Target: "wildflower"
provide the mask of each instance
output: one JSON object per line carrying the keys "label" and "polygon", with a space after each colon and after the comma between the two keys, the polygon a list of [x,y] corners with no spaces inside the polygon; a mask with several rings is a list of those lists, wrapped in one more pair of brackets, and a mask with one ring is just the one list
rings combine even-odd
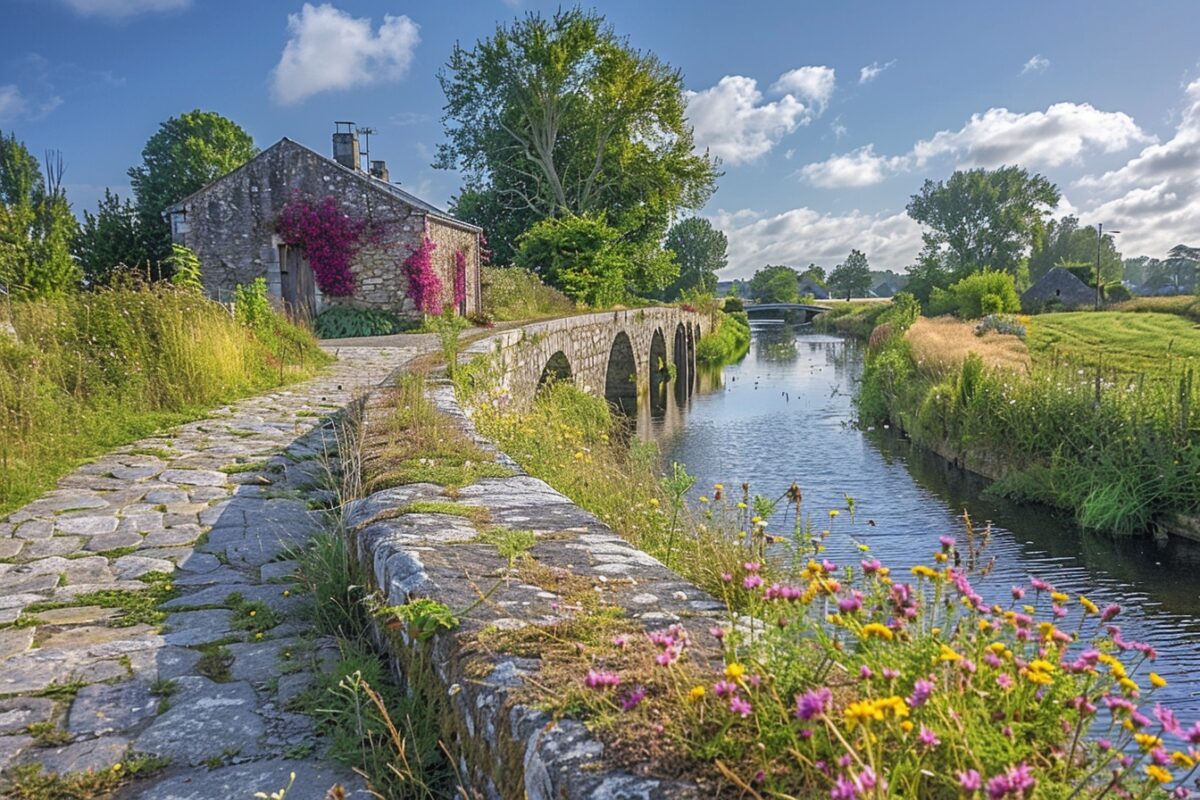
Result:
{"label": "wildflower", "polygon": [[1011,688],[1013,684],[1012,678],[1006,673],[1002,673],[996,677],[996,682],[1002,689],[1007,690]]}
{"label": "wildflower", "polygon": [[978,771],[972,769],[956,773],[960,787],[965,792],[971,794],[975,793],[981,788],[982,780]]}
{"label": "wildflower", "polygon": [[883,677],[888,680],[894,680],[900,677],[900,672],[894,668],[885,667],[882,671]]}
{"label": "wildflower", "polygon": [[1010,795],[1019,798],[1028,797],[1031,791],[1036,785],[1036,781],[1033,777],[1027,764],[1021,763],[1009,769],[1006,773],[994,777],[987,782],[987,790],[990,800],[999,800]]}
{"label": "wildflower", "polygon": [[1179,751],[1177,751],[1171,754],[1171,760],[1178,766],[1186,769],[1190,769],[1195,766],[1196,760],[1193,756]]}
{"label": "wildflower", "polygon": [[728,680],[735,682],[739,681],[744,676],[746,672],[745,666],[736,662],[732,662],[725,667],[725,675]]}
{"label": "wildflower", "polygon": [[747,504],[743,501],[739,501],[737,504],[737,508],[744,510],[747,508]]}
{"label": "wildflower", "polygon": [[1054,602],[1062,604],[1069,602],[1069,596],[1064,593],[1055,591],[1050,593],[1050,597]]}
{"label": "wildflower", "polygon": [[619,648],[625,648],[629,641],[627,636],[623,635],[617,635],[612,640],[612,644]]}
{"label": "wildflower", "polygon": [[624,711],[630,711],[638,705],[646,696],[646,690],[640,686],[635,689],[621,701],[621,706]]}
{"label": "wildflower", "polygon": [[854,784],[859,796],[866,797],[871,794],[879,782],[872,768],[868,766],[858,775],[854,779]]}
{"label": "wildflower", "polygon": [[688,697],[689,701],[693,702],[697,702],[703,699],[707,692],[706,688],[701,685],[694,686],[689,692]]}
{"label": "wildflower", "polygon": [[283,590],[281,594],[284,598],[290,597],[290,591],[288,590]]}
{"label": "wildflower", "polygon": [[1107,605],[1101,614],[1101,622],[1107,622],[1116,617],[1121,612],[1121,607],[1116,604]]}
{"label": "wildflower", "polygon": [[948,662],[959,661],[963,657],[947,645],[943,643],[940,647],[940,652],[937,658],[938,661]]}
{"label": "wildflower", "polygon": [[753,589],[763,584],[763,580],[761,576],[753,574],[746,576],[743,581],[744,588],[749,589]]}
{"label": "wildflower", "polygon": [[868,680],[872,678],[873,674],[870,668],[866,664],[862,664],[859,669],[859,676],[861,680]]}
{"label": "wildflower", "polygon": [[1031,584],[1035,590],[1039,592],[1046,591],[1053,591],[1053,587],[1048,583],[1037,578],[1031,578]]}
{"label": "wildflower", "polygon": [[1157,747],[1161,746],[1162,742],[1161,738],[1150,734],[1139,733],[1135,733],[1133,738],[1143,752],[1147,752]]}
{"label": "wildflower", "polygon": [[260,640],[264,638],[264,634],[261,632],[259,632],[255,634],[255,638],[256,640]]}
{"label": "wildflower", "polygon": [[659,506],[659,500],[656,498],[650,498],[648,502],[651,507],[656,508]]}
{"label": "wildflower", "polygon": [[925,704],[933,692],[935,687],[932,682],[924,679],[918,679],[914,684],[912,692],[907,701],[912,708],[918,708]]}
{"label": "wildflower", "polygon": [[1153,712],[1155,717],[1163,727],[1164,731],[1176,736],[1180,735],[1182,729],[1174,712],[1160,704],[1155,705]]}
{"label": "wildflower", "polygon": [[829,517],[831,518],[835,518],[840,514],[839,510],[835,509],[829,511]]}
{"label": "wildflower", "polygon": [[719,640],[723,639],[726,633],[725,629],[719,626],[715,626],[709,629],[709,634],[715,638]]}
{"label": "wildflower", "polygon": [[806,721],[825,714],[832,699],[832,692],[827,688],[823,687],[818,689],[809,691],[802,695],[796,697],[796,717]]}
{"label": "wildflower", "polygon": [[924,725],[921,725],[918,737],[918,739],[922,745],[928,748],[932,748],[937,746],[941,743],[936,734]]}
{"label": "wildflower", "polygon": [[830,792],[830,797],[834,800],[854,800],[858,795],[858,791],[853,782],[843,775],[839,775],[834,784]]}
{"label": "wildflower", "polygon": [[1164,688],[1168,682],[1155,672],[1149,672],[1149,678],[1150,682],[1154,688]]}
{"label": "wildflower", "polygon": [[1154,764],[1149,764],[1145,769],[1149,777],[1160,784],[1169,783],[1173,778],[1172,774],[1164,768]]}
{"label": "wildflower", "polygon": [[1011,589],[1012,596],[1014,600],[1018,600],[1023,599],[1025,594],[1025,590],[1021,587],[1013,586]]}
{"label": "wildflower", "polygon": [[727,584],[732,582],[733,578],[732,574],[728,573],[722,573],[720,577],[721,577],[722,582]]}
{"label": "wildflower", "polygon": [[716,682],[713,686],[713,692],[719,697],[736,694],[738,690],[738,686],[734,683],[723,680]]}
{"label": "wildflower", "polygon": [[730,697],[730,711],[744,718],[748,717],[752,712],[752,707],[750,703],[737,695]]}
{"label": "wildflower", "polygon": [[709,501],[708,497],[704,496],[699,496],[698,501],[702,504],[707,504]]}
{"label": "wildflower", "polygon": [[880,623],[873,622],[863,626],[860,635],[865,640],[869,639],[874,636],[880,638],[890,641],[894,639],[894,634],[892,630]]}
{"label": "wildflower", "polygon": [[1079,599],[1080,604],[1084,609],[1087,614],[1098,614],[1098,607],[1089,599],[1081,595]]}

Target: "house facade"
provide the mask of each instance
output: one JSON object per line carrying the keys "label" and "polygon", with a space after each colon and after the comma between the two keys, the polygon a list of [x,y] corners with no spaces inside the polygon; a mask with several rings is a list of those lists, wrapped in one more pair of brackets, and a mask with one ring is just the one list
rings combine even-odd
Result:
{"label": "house facade", "polygon": [[[332,159],[285,137],[242,166],[163,211],[171,226],[173,240],[194,250],[201,263],[201,275],[207,294],[219,300],[230,300],[236,286],[265,277],[269,293],[297,315],[310,318],[332,306],[341,305],[389,311],[404,316],[421,315],[409,293],[403,264],[427,240],[433,243],[432,263],[441,286],[441,302],[430,303],[437,309],[451,304],[459,315],[482,311],[480,272],[481,228],[455,218],[389,182],[385,162],[372,161],[368,171],[362,168],[356,132],[334,133]],[[349,222],[363,230],[351,250],[348,269],[353,278],[334,290],[327,278],[324,292],[320,272],[315,272],[302,242],[287,242],[280,231],[280,216],[289,203],[304,202],[316,207],[330,199]]]}

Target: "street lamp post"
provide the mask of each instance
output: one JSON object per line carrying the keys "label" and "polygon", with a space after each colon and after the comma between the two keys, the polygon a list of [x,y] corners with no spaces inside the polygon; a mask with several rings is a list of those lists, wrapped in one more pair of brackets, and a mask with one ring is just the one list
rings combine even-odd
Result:
{"label": "street lamp post", "polygon": [[[1098,223],[1097,229],[1098,233],[1095,280],[1096,284],[1095,289],[1095,310],[1099,311],[1101,306],[1101,257],[1103,237],[1103,223]],[[1109,235],[1120,234],[1120,231],[1110,230]]]}

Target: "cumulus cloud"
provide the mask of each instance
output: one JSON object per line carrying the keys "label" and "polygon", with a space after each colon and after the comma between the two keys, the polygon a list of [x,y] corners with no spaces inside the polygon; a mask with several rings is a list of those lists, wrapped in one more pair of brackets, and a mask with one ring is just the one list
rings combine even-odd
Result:
{"label": "cumulus cloud", "polygon": [[772,86],[772,91],[784,94],[776,100],[766,101],[755,79],[742,76],[725,76],[714,86],[704,90],[687,92],[687,115],[694,129],[697,148],[708,150],[727,164],[735,165],[752,161],[769,152],[786,136],[821,113],[834,88],[834,70],[826,67],[802,67],[783,74]]}
{"label": "cumulus cloud", "polygon": [[122,19],[142,14],[183,10],[191,6],[191,0],[63,0],[66,6],[82,16],[115,19]]}
{"label": "cumulus cloud", "polygon": [[975,115],[960,129],[940,131],[929,139],[918,141],[908,153],[889,157],[876,155],[870,146],[809,165],[801,170],[801,175],[815,185],[825,188],[858,187],[876,184],[896,173],[924,167],[933,159],[947,156],[958,166],[991,168],[1006,164],[1017,164],[1032,168],[1056,167],[1080,162],[1086,151],[1113,153],[1135,145],[1154,141],[1126,113],[1101,111],[1088,104],[1057,103],[1042,111],[1017,113],[997,107]]}
{"label": "cumulus cloud", "polygon": [[864,66],[860,69],[859,85],[868,83],[874,80],[881,73],[895,65],[896,61],[894,59],[885,63],[874,62],[870,65]]}
{"label": "cumulus cloud", "polygon": [[899,269],[912,263],[921,247],[921,227],[904,213],[867,214],[856,210],[845,214],[827,214],[802,206],[772,216],[745,209],[731,212],[722,210],[709,218],[713,225],[724,232],[728,239],[729,266],[722,275],[728,278],[747,278],[766,264],[782,264],[802,267],[811,262],[830,267],[844,260],[852,248],[858,248],[866,253],[873,267]]}
{"label": "cumulus cloud", "polygon": [[808,164],[799,171],[802,177],[811,184],[823,188],[848,188],[869,186],[882,182],[888,175],[902,167],[903,158],[897,157],[890,158],[874,154],[874,146],[870,144],[845,154],[834,156],[825,161]]}
{"label": "cumulus cloud", "polygon": [[[61,105],[63,101],[52,79],[54,72],[76,72],[72,69],[54,70],[46,59],[36,53],[30,53],[12,62],[15,81],[0,85],[0,122],[29,121],[42,119]],[[81,76],[71,76],[78,78],[88,78],[86,72]]]}
{"label": "cumulus cloud", "polygon": [[1050,60],[1038,54],[1036,54],[1025,62],[1019,74],[1024,75],[1030,73],[1045,71],[1050,65]]}
{"label": "cumulus cloud", "polygon": [[1079,180],[1075,186],[1092,192],[1093,203],[1080,217],[1086,222],[1102,222],[1108,227],[1122,231],[1119,244],[1124,252],[1163,257],[1168,249],[1181,242],[1194,245],[1200,243],[1200,78],[1185,88],[1185,107],[1174,135],[1166,142],[1149,144],[1120,168],[1098,175],[1089,175]]}
{"label": "cumulus cloud", "polygon": [[288,16],[289,39],[271,77],[271,89],[274,100],[283,105],[298,103],[315,94],[326,91],[343,90],[375,83],[398,80],[406,74],[420,40],[419,26],[406,16],[385,15],[378,31],[373,32],[370,18],[355,18],[327,3],[316,7],[306,2],[300,13]]}
{"label": "cumulus cloud", "polygon": [[785,72],[771,87],[774,91],[793,95],[803,100],[811,101],[821,111],[826,107],[834,91],[836,82],[835,69],[825,66],[805,66]]}

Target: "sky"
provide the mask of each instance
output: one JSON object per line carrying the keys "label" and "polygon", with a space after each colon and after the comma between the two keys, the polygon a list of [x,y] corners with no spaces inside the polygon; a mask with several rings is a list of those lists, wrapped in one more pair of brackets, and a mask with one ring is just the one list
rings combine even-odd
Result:
{"label": "sky", "polygon": [[[1125,255],[1162,256],[1177,243],[1200,245],[1200,7],[1195,0],[1010,2],[815,0],[719,2],[715,0],[599,0],[593,5],[638,49],[649,50],[682,72],[697,143],[723,162],[717,192],[701,213],[729,236],[729,265],[722,278],[747,277],[765,264],[836,266],[855,248],[865,251],[873,269],[905,269],[921,248],[921,229],[903,210],[925,179],[943,180],[957,168],[1017,164],[1049,177],[1063,194],[1056,214],[1075,213],[1084,224],[1104,223]],[[66,164],[65,184],[76,212],[94,208],[106,187],[128,196],[127,168],[139,163],[141,148],[163,120],[195,108],[219,112],[242,125],[263,148],[286,136],[327,153],[335,119],[372,127],[371,157],[387,160],[393,181],[443,208],[460,187],[459,175],[430,166],[442,134],[442,94],[437,77],[456,42],[469,46],[520,14],[553,12],[560,4],[533,0],[443,0],[433,3],[362,0],[0,0],[0,132],[14,132],[34,153],[61,150]]]}

